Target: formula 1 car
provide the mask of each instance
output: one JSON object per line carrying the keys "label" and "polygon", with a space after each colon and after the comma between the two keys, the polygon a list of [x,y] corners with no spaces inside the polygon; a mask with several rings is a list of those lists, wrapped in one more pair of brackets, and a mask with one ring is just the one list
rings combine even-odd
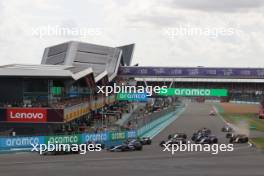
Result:
{"label": "formula 1 car", "polygon": [[139,151],[143,149],[143,146],[140,141],[139,141],[135,139],[131,139],[133,140],[129,140],[125,142],[124,141],[124,145],[128,145],[130,148],[134,148],[134,149]]}
{"label": "formula 1 car", "polygon": [[133,151],[139,151],[143,149],[143,147],[142,145],[139,141],[135,140],[130,140],[132,141],[127,141],[120,145],[113,146],[108,149],[107,150],[111,152],[118,152]]}
{"label": "formula 1 car", "polygon": [[195,141],[196,144],[217,144],[218,142],[218,138],[217,137],[213,135],[208,135],[210,136],[205,136],[200,138],[200,139]]}
{"label": "formula 1 car", "polygon": [[232,132],[233,131],[232,127],[228,126],[230,125],[224,125],[226,126],[222,127],[221,131],[224,132]]}
{"label": "formula 1 car", "polygon": [[135,148],[124,144],[121,145],[113,146],[108,149],[108,151],[113,152],[120,152],[131,151],[135,151]]}
{"label": "formula 1 car", "polygon": [[203,137],[209,136],[211,134],[211,130],[206,128],[202,128],[204,129],[201,129],[194,133],[191,139],[193,141],[198,141],[199,140]]}
{"label": "formula 1 car", "polygon": [[214,110],[212,110],[211,112],[210,110],[209,116],[215,116],[216,114]]}
{"label": "formula 1 car", "polygon": [[176,134],[172,134],[168,135],[168,139],[175,138],[182,138],[187,139],[187,135],[184,133],[174,133]]}
{"label": "formula 1 car", "polygon": [[172,138],[166,141],[161,141],[160,144],[161,147],[164,147],[164,145],[181,144],[179,143],[186,144],[186,139],[184,138]]}
{"label": "formula 1 car", "polygon": [[150,137],[144,137],[140,139],[139,140],[142,145],[151,145],[152,141]]}
{"label": "formula 1 car", "polygon": [[248,136],[247,136],[243,134],[238,134],[236,135],[232,134],[230,138],[230,141],[228,142],[233,143],[247,143],[249,139]]}

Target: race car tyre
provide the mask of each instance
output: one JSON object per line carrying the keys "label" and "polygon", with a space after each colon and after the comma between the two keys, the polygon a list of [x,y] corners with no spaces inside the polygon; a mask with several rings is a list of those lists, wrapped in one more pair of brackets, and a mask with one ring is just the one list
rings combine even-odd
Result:
{"label": "race car tyre", "polygon": [[216,139],[213,139],[212,143],[213,141],[213,144],[217,144],[218,143],[218,139],[214,138]]}
{"label": "race car tyre", "polygon": [[191,140],[194,141],[195,141],[196,137],[194,136],[192,136]]}
{"label": "race car tyre", "polygon": [[234,139],[232,138],[230,138],[229,143],[233,143],[234,141]]}
{"label": "race car tyre", "polygon": [[227,133],[226,136],[226,138],[231,138],[232,136],[232,134],[231,133]]}
{"label": "race car tyre", "polygon": [[163,147],[165,143],[165,141],[161,141],[160,144],[161,147]]}

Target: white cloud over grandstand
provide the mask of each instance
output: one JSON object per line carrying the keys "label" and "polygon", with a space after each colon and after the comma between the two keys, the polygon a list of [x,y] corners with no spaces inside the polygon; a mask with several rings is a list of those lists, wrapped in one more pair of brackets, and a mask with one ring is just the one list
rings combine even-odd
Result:
{"label": "white cloud over grandstand", "polygon": [[[70,40],[74,40],[111,46],[117,46],[132,43],[136,43],[133,63],[138,63],[142,65],[185,66],[244,66],[257,67],[264,66],[264,41],[264,1],[256,0],[224,1],[200,0],[193,1],[189,0],[116,0],[112,1],[106,0],[83,0],[73,1],[59,0],[55,1],[51,0],[42,0],[38,1],[30,0],[2,0],[0,3],[0,65],[15,63],[30,63],[39,64],[45,47]],[[220,35],[216,37],[206,35],[200,33],[192,35],[178,35],[170,36],[166,31],[171,30],[176,31],[184,28],[189,30],[198,28],[199,32],[232,29],[233,31],[232,35]],[[41,37],[36,35],[37,31],[49,28],[53,29],[53,33],[46,34]],[[58,29],[64,29],[64,28],[76,31],[71,35],[58,33]],[[84,34],[81,31],[89,32]]]}

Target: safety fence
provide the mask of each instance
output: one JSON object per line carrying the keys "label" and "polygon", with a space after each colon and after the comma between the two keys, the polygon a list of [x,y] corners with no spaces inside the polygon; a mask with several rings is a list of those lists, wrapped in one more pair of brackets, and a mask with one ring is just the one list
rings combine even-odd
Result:
{"label": "safety fence", "polygon": [[171,110],[173,109],[169,109],[161,114],[159,114],[160,116],[159,118],[155,117],[154,116],[153,120],[148,123],[144,125],[139,128],[138,127],[137,134],[140,137],[147,133],[161,124],[165,122],[166,122],[172,118],[185,107],[183,106],[179,107],[175,109],[175,107],[172,112]]}

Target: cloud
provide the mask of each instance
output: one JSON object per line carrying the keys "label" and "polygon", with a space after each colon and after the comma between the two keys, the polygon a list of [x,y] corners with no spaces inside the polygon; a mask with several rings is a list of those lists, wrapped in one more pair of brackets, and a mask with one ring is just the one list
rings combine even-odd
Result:
{"label": "cloud", "polygon": [[169,5],[175,8],[183,8],[188,9],[205,11],[216,12],[234,12],[242,10],[246,10],[254,8],[258,8],[264,6],[264,1],[262,0],[214,0],[194,0],[196,1],[190,0],[169,0],[168,2],[167,0],[167,5]]}
{"label": "cloud", "polygon": [[[130,0],[126,1],[118,0],[111,1],[81,0],[77,2],[62,0],[55,1],[49,0],[41,1],[27,0],[23,1],[13,0],[4,0],[0,2],[0,65],[14,63],[32,63],[36,64],[40,63],[44,48],[53,45],[71,40],[74,40],[110,46],[117,46],[132,43],[136,43],[133,63],[140,63],[140,65],[177,66],[195,66],[199,65],[210,66],[258,66],[264,64],[263,58],[264,54],[264,36],[263,32],[264,28],[264,14],[262,3],[255,0],[251,2],[242,0],[239,2],[228,2],[224,0],[226,4],[222,5],[215,1],[195,0],[197,1],[181,0],[176,1],[166,0]],[[48,26],[54,27],[57,25],[68,28],[82,28],[87,29],[97,27],[101,29],[100,35],[92,36],[58,36],[54,35],[41,38],[32,35],[32,29]],[[238,35],[220,36],[213,38],[205,35],[183,36],[177,36],[171,38],[164,34],[164,29],[184,27],[189,25],[194,28],[207,29],[222,28],[226,29],[231,28],[242,32]]]}

